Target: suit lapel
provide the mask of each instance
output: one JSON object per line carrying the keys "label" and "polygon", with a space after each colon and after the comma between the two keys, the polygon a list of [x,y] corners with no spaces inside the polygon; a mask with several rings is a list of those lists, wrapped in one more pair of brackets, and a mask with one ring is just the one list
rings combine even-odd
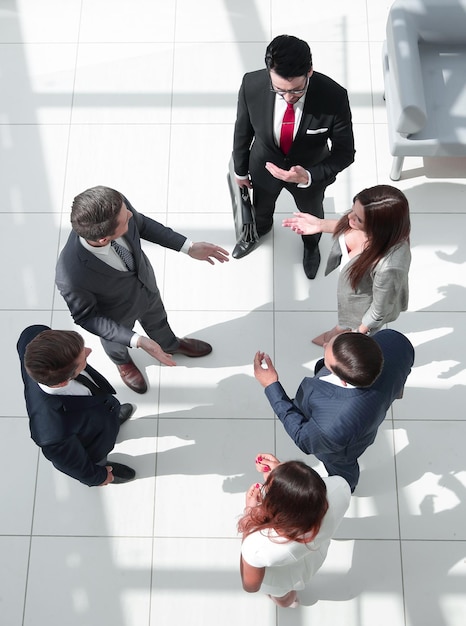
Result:
{"label": "suit lapel", "polygon": [[102,375],[88,364],[85,369],[85,370],[91,377],[99,387],[105,391],[110,394],[115,394],[116,392],[114,388],[110,384]]}
{"label": "suit lapel", "polygon": [[[79,259],[79,261],[92,271],[108,276],[114,277],[116,272],[118,271],[93,254],[88,250],[82,246],[78,236],[73,233],[76,237],[75,244],[76,254]],[[134,255],[136,266],[136,271],[138,270],[139,264],[139,260],[136,255]]]}

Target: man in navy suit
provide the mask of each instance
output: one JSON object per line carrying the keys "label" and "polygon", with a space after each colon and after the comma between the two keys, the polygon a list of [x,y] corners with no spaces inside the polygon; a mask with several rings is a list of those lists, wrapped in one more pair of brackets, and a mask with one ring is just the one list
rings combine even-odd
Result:
{"label": "man in navy suit", "polygon": [[42,325],[34,325],[25,329],[20,336],[17,346],[20,359],[26,404],[30,422],[31,437],[42,450],[43,454],[60,471],[88,486],[104,486],[112,482],[116,484],[127,482],[135,477],[135,471],[128,466],[107,460],[107,455],[113,448],[121,425],[131,417],[135,407],[129,403],[121,405],[114,395],[115,391],[108,381],[86,362],[91,350],[84,345],[83,339],[77,332],[54,330]]}
{"label": "man in navy suit", "polygon": [[[71,214],[72,231],[60,255],[56,270],[56,284],[65,300],[76,323],[88,331],[99,336],[106,353],[116,365],[124,383],[137,393],[146,393],[147,383],[129,355],[128,347],[142,349],[165,365],[174,366],[173,354],[181,354],[191,357],[201,357],[210,353],[212,348],[208,343],[192,338],[177,338],[170,327],[151,264],[141,248],[141,240],[146,240],[176,251],[182,251],[193,258],[214,264],[214,259],[222,263],[228,260],[228,252],[216,245],[204,242],[191,242],[183,235],[137,212],[122,194],[108,187],[99,186],[84,191],[74,199]],[[148,336],[141,336],[132,330],[137,319]]]}
{"label": "man in navy suit", "polygon": [[[258,235],[265,235],[272,227],[276,200],[282,189],[286,188],[292,195],[299,210],[323,218],[323,200],[326,187],[335,181],[336,175],[354,161],[354,141],[350,106],[346,90],[330,78],[313,70],[311,51],[307,43],[292,36],[282,35],[275,38],[267,47],[265,59],[266,68],[245,74],[238,96],[237,116],[234,133],[233,159],[237,183],[241,186],[252,187]],[[315,277],[320,261],[318,246],[320,235],[303,236],[304,248],[303,266],[307,277],[311,279]],[[256,243],[244,244],[239,258],[251,252]],[[286,129],[292,134],[285,137]]]}
{"label": "man in navy suit", "polygon": [[303,380],[293,400],[289,398],[278,380],[278,375],[269,356],[261,352],[256,353],[254,364],[254,375],[265,389],[266,396],[285,429],[301,450],[307,454],[314,454],[325,466],[329,475],[339,475],[345,478],[353,491],[358,483],[360,470],[357,459],[374,440],[378,429],[393,401],[400,397],[414,361],[414,349],[407,337],[394,330],[381,330],[371,337],[357,333],[344,333],[336,336],[326,345],[324,359],[317,363],[315,376]]}

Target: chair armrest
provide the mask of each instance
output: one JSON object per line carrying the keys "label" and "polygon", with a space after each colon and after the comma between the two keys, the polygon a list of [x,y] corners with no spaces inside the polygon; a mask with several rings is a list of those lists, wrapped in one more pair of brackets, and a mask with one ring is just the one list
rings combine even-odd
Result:
{"label": "chair armrest", "polygon": [[416,27],[412,22],[409,15],[401,9],[392,8],[387,23],[387,47],[389,68],[393,81],[397,88],[400,107],[399,115],[396,121],[396,131],[405,136],[419,132],[424,126],[427,120],[427,115],[418,42],[418,36]]}

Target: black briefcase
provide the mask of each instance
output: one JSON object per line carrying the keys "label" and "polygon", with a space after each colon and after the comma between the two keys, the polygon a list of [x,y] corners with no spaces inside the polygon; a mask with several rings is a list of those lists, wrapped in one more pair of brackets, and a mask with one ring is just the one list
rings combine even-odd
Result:
{"label": "black briefcase", "polygon": [[236,182],[234,170],[233,159],[230,159],[228,181],[231,198],[237,242],[231,257],[238,259],[248,254],[255,246],[259,239],[257,232],[255,218],[255,212],[251,200],[248,187],[239,187]]}

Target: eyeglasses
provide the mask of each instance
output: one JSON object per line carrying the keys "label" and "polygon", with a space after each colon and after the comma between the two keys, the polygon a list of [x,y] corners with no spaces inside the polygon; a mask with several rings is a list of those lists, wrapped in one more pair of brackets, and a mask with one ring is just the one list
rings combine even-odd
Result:
{"label": "eyeglasses", "polygon": [[309,81],[309,77],[306,77],[306,82],[304,87],[300,89],[280,90],[276,89],[273,85],[271,82],[270,92],[271,91],[283,97],[288,94],[291,95],[302,95],[307,89]]}

